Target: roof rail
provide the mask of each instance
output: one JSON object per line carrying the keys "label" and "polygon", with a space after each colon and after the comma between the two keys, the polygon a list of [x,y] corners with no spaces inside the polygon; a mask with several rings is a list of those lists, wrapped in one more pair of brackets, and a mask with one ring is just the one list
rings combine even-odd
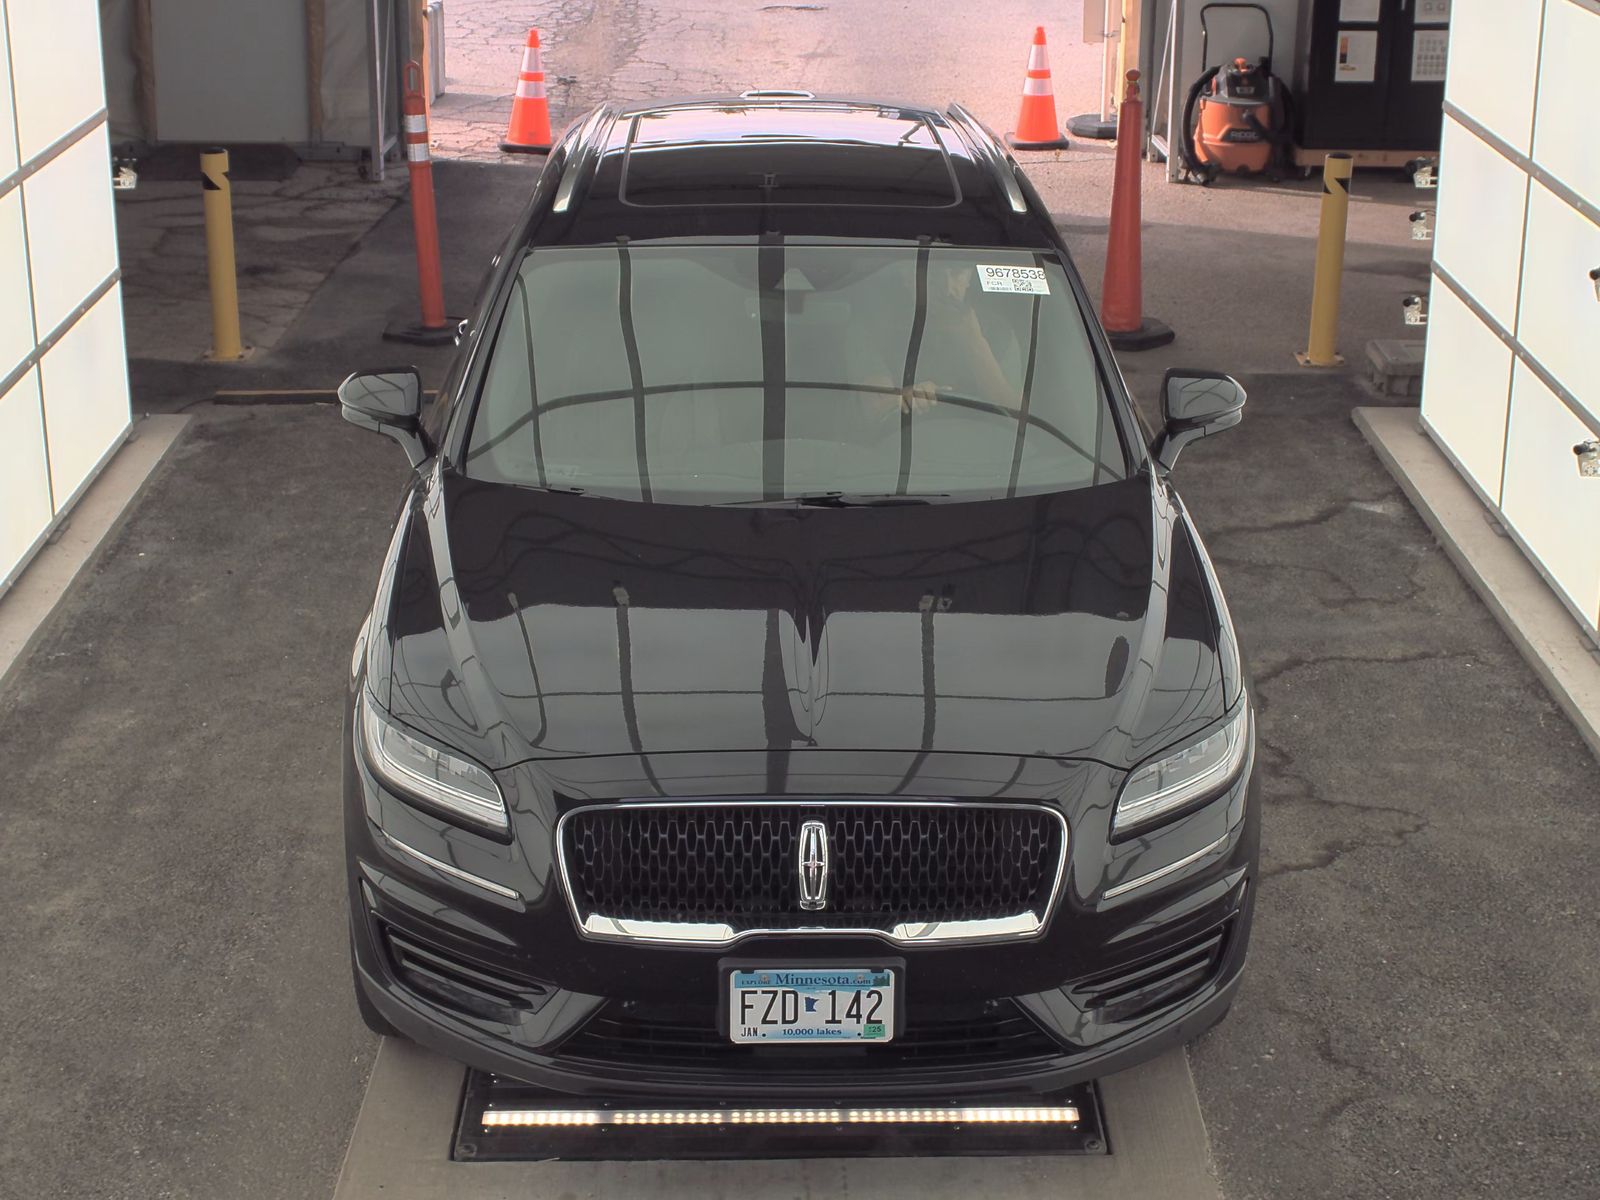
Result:
{"label": "roof rail", "polygon": [[1028,211],[1026,200],[1016,179],[1015,162],[991,130],[980,121],[962,104],[952,102],[946,114],[963,135],[976,156],[982,159],[1003,189],[1013,211],[1024,214]]}
{"label": "roof rail", "polygon": [[566,212],[570,204],[574,191],[581,180],[592,168],[598,156],[597,135],[602,124],[612,116],[606,105],[600,105],[587,117],[572,135],[572,141],[552,205],[552,212]]}

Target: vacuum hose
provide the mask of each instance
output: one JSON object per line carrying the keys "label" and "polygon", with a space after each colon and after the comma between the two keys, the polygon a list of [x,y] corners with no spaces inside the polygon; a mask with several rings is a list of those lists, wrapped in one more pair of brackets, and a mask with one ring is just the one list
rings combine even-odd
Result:
{"label": "vacuum hose", "polygon": [[1201,163],[1194,140],[1196,131],[1194,116],[1195,108],[1200,96],[1220,71],[1220,66],[1213,66],[1202,73],[1190,88],[1185,104],[1181,137],[1178,141],[1185,167],[1192,175],[1205,176],[1209,173],[1209,164]]}

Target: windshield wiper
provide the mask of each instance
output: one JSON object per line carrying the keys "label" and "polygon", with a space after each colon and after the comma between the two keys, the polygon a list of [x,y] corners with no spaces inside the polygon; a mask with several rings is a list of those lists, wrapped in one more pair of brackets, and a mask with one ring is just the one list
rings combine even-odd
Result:
{"label": "windshield wiper", "polygon": [[796,507],[846,508],[861,507],[919,505],[932,503],[934,500],[948,498],[948,493],[889,493],[873,494],[830,491],[792,496],[728,502],[727,506]]}

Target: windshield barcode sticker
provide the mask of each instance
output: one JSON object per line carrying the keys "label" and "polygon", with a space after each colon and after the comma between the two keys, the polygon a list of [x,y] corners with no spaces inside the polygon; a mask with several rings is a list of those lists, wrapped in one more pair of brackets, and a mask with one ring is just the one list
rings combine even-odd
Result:
{"label": "windshield barcode sticker", "polygon": [[1050,294],[1044,269],[1040,267],[1028,267],[979,264],[977,269],[982,289],[986,292],[1014,293],[1044,295]]}

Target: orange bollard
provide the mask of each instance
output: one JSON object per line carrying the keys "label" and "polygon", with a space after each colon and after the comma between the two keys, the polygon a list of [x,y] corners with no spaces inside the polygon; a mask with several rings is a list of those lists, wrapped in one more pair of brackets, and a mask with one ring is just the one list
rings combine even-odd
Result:
{"label": "orange bollard", "polygon": [[445,316],[436,206],[421,65],[413,60],[406,65],[406,86],[403,98],[403,137],[409,166],[411,203],[417,254],[417,269],[421,319],[418,323],[395,321],[385,330],[384,339],[425,345],[447,343],[455,339],[458,323]]}
{"label": "orange bollard", "polygon": [[506,137],[500,144],[502,151],[518,153],[546,153],[552,148],[552,134],[540,39],[537,29],[529,29]]}
{"label": "orange bollard", "polygon": [[1110,225],[1101,303],[1101,320],[1113,347],[1123,350],[1146,350],[1173,342],[1176,333],[1162,322],[1143,317],[1142,303],[1141,192],[1142,185],[1140,144],[1143,130],[1143,106],[1138,85],[1139,71],[1128,70],[1126,93],[1119,112]]}
{"label": "orange bollard", "polygon": [[1024,85],[1016,131],[1007,137],[1008,143],[1015,149],[1034,150],[1066,148],[1071,144],[1061,132],[1056,113],[1044,28],[1039,26],[1034,33]]}

